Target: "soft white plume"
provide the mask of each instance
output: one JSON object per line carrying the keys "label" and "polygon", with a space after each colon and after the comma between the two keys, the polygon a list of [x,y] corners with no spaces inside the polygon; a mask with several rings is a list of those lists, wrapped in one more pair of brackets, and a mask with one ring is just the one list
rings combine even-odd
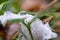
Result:
{"label": "soft white plume", "polygon": [[[51,29],[48,22],[46,24],[43,24],[43,22],[40,19],[36,19],[34,22],[31,23],[30,27],[31,27],[31,31],[32,31],[32,33],[35,40],[44,40],[47,39],[47,40],[52,38],[56,38],[57,37],[57,34],[53,32],[52,32],[52,28]],[[24,14],[24,15],[21,15],[20,13],[22,13],[20,12],[19,14],[15,14],[10,11],[6,11],[6,12],[4,12],[4,15],[0,16],[0,20],[3,25],[5,25],[6,22],[7,22],[7,20],[12,20],[12,19],[21,19],[24,18],[25,19],[24,22],[27,24],[28,24],[28,22],[30,22],[35,16],[33,16],[29,14]],[[28,33],[29,31],[27,29],[23,24],[21,24],[22,25],[22,31],[23,31],[23,33],[25,33],[26,36],[27,36],[28,40],[31,40],[29,33]],[[24,12],[23,10],[22,12]],[[24,39],[21,39],[24,40]],[[23,38],[24,38],[24,37]]]}

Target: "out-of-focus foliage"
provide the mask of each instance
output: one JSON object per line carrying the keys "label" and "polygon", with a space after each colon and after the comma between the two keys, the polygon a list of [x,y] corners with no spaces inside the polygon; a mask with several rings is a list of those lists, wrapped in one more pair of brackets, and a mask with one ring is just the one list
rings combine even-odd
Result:
{"label": "out-of-focus foliage", "polygon": [[0,0],[0,4],[7,1],[8,0]]}
{"label": "out-of-focus foliage", "polygon": [[20,1],[22,0],[6,0],[8,1],[3,2],[5,1],[1,2],[0,7],[0,14],[1,16],[4,12],[5,11],[9,10],[15,13],[18,13],[20,10]]}
{"label": "out-of-focus foliage", "polygon": [[11,11],[15,13],[16,13],[20,12],[21,8],[20,7],[21,0],[13,0],[11,7]]}
{"label": "out-of-focus foliage", "polygon": [[52,8],[56,10],[56,12],[60,12],[60,0],[58,0],[58,2],[53,5]]}

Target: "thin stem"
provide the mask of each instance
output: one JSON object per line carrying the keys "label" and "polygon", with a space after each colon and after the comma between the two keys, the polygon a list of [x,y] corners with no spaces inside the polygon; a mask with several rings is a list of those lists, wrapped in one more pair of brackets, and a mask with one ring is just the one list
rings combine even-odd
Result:
{"label": "thin stem", "polygon": [[34,40],[32,33],[29,27],[28,29],[32,40]]}
{"label": "thin stem", "polygon": [[23,22],[24,26],[25,25],[29,32],[32,40],[34,40],[32,33],[30,29],[30,24],[28,24],[28,25]]}

